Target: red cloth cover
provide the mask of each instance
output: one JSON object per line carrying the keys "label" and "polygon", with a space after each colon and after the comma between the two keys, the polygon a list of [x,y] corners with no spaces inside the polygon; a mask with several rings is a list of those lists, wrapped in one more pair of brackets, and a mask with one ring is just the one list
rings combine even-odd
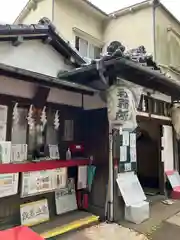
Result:
{"label": "red cloth cover", "polygon": [[0,240],[44,240],[44,238],[43,238],[36,233],[31,230],[30,228],[23,226],[19,226],[17,227],[2,231],[0,231]]}

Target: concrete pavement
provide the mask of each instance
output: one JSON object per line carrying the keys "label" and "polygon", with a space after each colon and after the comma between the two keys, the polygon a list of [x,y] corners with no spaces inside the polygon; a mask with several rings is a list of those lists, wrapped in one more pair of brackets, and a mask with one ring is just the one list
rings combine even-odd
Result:
{"label": "concrete pavement", "polygon": [[163,222],[162,223],[152,234],[150,234],[148,238],[154,240],[170,240],[168,239],[179,240],[180,238],[180,212],[176,213],[178,214],[175,214]]}
{"label": "concrete pavement", "polygon": [[55,240],[112,240],[120,240],[118,239],[127,240],[125,239],[132,240],[169,240],[171,239],[176,240],[180,240],[180,201],[175,201],[174,204],[168,206],[160,202],[156,203],[151,209],[151,215],[150,219],[138,225],[127,223],[122,226],[117,224],[109,224],[103,223],[96,226],[91,227],[78,232],[71,233],[70,235],[65,235],[58,238]]}
{"label": "concrete pavement", "polygon": [[76,233],[73,233],[67,236],[62,236],[56,239],[59,240],[104,240],[111,240],[109,239],[115,240],[120,240],[118,239],[126,240],[124,239],[133,240],[147,240],[147,236],[146,238],[143,234],[140,234],[134,231],[114,223],[115,224],[111,224],[104,223],[88,228]]}

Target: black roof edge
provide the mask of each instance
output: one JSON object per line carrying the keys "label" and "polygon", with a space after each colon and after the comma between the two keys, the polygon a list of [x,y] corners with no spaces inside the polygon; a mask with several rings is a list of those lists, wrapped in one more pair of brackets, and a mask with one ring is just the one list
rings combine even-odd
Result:
{"label": "black roof edge", "polygon": [[53,28],[52,26],[49,26],[49,34],[52,38],[52,41],[50,43],[53,47],[57,46],[59,48],[63,49],[65,56],[67,53],[67,57],[73,57],[76,63],[80,66],[83,64],[87,63],[86,62],[80,55],[76,49],[71,46],[69,42],[65,40],[61,37],[60,36]]}
{"label": "black roof edge", "polygon": [[77,50],[71,46],[69,42],[63,39],[57,32],[55,27],[50,20],[46,18],[41,18],[38,24],[34,24],[28,25],[25,24],[11,25],[10,24],[0,25],[0,41],[13,41],[20,36],[24,38],[24,40],[43,39],[50,37],[51,39],[52,40],[48,43],[53,47],[61,54],[65,57],[71,59],[71,63],[75,65],[76,67],[81,65],[82,64],[86,63],[84,59],[82,58]]}
{"label": "black roof edge", "polygon": [[[129,59],[125,59],[124,57],[117,57],[119,58],[114,58],[104,61],[104,65],[107,71],[107,68],[111,68],[112,65],[118,65],[120,68],[120,65],[127,66],[129,70],[127,71],[131,71],[131,69],[137,71],[141,72],[149,77],[150,80],[153,85],[157,84],[163,86],[161,87],[166,87],[166,89],[172,90],[173,88],[175,93],[180,95],[180,83],[179,85],[171,78],[166,77],[165,75],[159,72],[137,63]],[[94,63],[83,67],[65,72],[59,73],[58,76],[59,79],[64,79],[68,81],[73,81],[73,78],[77,78],[79,79],[85,72],[88,73],[89,71],[89,74],[95,70],[97,70],[97,74],[95,75],[99,76],[96,64]],[[147,87],[145,83],[146,82],[142,83],[142,86]],[[169,95],[171,95],[172,91],[169,91]],[[117,74],[117,76],[121,76],[122,75]],[[119,69],[117,72],[121,71]],[[163,90],[162,93],[164,93]]]}
{"label": "black roof edge", "polygon": [[6,76],[8,77],[12,77],[16,79],[41,85],[49,87],[53,87],[79,93],[89,95],[93,95],[98,92],[98,91],[92,88],[84,86],[80,84],[75,83],[71,83],[67,81],[61,80],[57,78],[38,73],[11,66],[3,64],[0,63],[0,75]]}

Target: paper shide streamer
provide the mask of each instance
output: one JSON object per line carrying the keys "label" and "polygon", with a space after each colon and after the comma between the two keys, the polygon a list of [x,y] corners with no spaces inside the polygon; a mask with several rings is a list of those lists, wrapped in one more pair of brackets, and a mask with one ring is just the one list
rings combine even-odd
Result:
{"label": "paper shide streamer", "polygon": [[13,120],[13,122],[16,126],[19,121],[19,116],[18,107],[18,103],[15,103],[13,110],[13,118],[12,116]]}
{"label": "paper shide streamer", "polygon": [[29,109],[27,119],[30,130],[34,129],[35,125],[35,121],[33,117],[33,105],[31,105]]}
{"label": "paper shide streamer", "polygon": [[54,126],[55,130],[58,130],[60,125],[59,118],[59,111],[56,111],[54,119]]}

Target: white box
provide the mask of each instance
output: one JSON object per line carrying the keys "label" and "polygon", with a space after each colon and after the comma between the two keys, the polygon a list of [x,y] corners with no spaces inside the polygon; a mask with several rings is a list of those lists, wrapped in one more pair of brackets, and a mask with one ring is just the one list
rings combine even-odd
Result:
{"label": "white box", "polygon": [[144,202],[137,203],[130,206],[125,206],[125,220],[129,221],[136,224],[139,224],[143,222],[148,219],[150,214],[148,213],[150,212],[149,207],[149,203],[146,201],[142,201]]}
{"label": "white box", "polygon": [[12,163],[17,162],[23,162],[27,160],[27,144],[12,144],[11,151],[11,161]]}
{"label": "white box", "polygon": [[3,141],[5,142],[0,142],[0,163],[5,164],[7,164],[11,162],[11,142]]}

